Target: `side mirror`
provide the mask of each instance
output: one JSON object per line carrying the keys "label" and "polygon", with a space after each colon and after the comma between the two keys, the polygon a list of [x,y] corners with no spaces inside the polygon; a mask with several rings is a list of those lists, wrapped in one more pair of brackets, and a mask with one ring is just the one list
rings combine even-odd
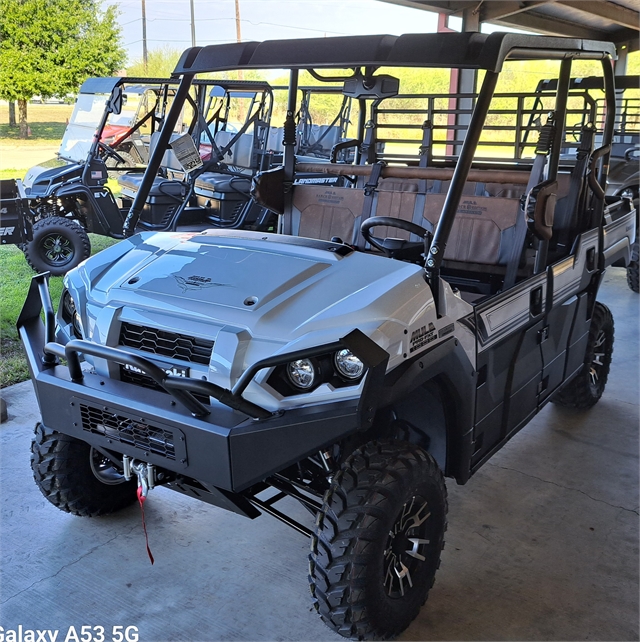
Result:
{"label": "side mirror", "polygon": [[109,113],[120,114],[122,110],[124,100],[123,95],[123,91],[122,86],[118,86],[113,89],[110,99],[107,104],[107,109]]}
{"label": "side mirror", "polygon": [[377,76],[358,76],[347,79],[344,83],[342,93],[346,96],[359,99],[369,98],[374,99],[379,99],[393,97],[399,94],[399,79],[389,75],[382,74]]}

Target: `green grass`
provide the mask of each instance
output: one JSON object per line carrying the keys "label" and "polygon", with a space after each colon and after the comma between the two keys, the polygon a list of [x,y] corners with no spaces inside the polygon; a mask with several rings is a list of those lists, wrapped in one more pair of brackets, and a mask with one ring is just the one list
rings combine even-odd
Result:
{"label": "green grass", "polygon": [[[31,134],[28,140],[49,141],[60,141],[64,134],[66,127],[66,122],[40,122],[38,123],[29,123]],[[12,127],[7,124],[0,124],[0,138],[6,141],[21,141],[18,127]]]}
{"label": "green grass", "polygon": [[[14,245],[0,247],[0,301],[0,388],[18,383],[29,378],[27,365],[15,325],[28,290],[30,281],[34,273],[25,261],[23,253]],[[53,302],[56,309],[60,298],[63,285],[63,277],[51,277],[50,282],[50,290]],[[113,239],[91,234],[92,254],[118,242]]]}
{"label": "green grass", "polygon": [[64,134],[67,119],[71,116],[73,105],[49,105],[29,104],[27,108],[27,119],[31,132],[29,139],[23,141],[19,137],[19,126],[8,126],[8,105],[0,105],[0,138],[3,142],[12,141],[20,141],[21,146],[51,141],[60,141]]}
{"label": "green grass", "polygon": [[5,169],[0,171],[0,180],[9,179],[17,179],[15,178],[23,179],[25,175],[27,170],[21,169]]}

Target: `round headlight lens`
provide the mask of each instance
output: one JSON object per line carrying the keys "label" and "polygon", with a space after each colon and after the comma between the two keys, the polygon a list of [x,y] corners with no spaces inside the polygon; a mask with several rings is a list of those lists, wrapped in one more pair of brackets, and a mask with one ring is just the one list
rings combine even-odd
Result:
{"label": "round headlight lens", "polygon": [[353,380],[360,378],[364,371],[364,363],[359,359],[348,349],[343,349],[335,353],[334,359],[336,368],[339,374],[348,379]]}
{"label": "round headlight lens", "polygon": [[68,290],[65,290],[63,296],[63,306],[64,314],[65,318],[69,320],[73,320],[73,317],[76,312],[75,304]]}
{"label": "round headlight lens", "polygon": [[313,386],[316,376],[315,368],[309,359],[301,359],[292,362],[287,365],[287,375],[291,383],[296,387],[305,390],[310,388]]}
{"label": "round headlight lens", "polygon": [[75,311],[73,318],[73,325],[74,335],[81,340],[84,336],[84,332],[80,315]]}

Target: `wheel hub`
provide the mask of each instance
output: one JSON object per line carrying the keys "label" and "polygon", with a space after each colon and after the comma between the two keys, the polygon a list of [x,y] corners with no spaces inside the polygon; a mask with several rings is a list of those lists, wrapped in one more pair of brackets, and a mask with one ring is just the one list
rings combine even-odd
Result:
{"label": "wheel hub", "polygon": [[384,587],[391,598],[404,597],[406,591],[413,587],[413,575],[425,560],[424,547],[430,544],[430,540],[420,536],[426,531],[425,523],[431,514],[426,502],[414,496],[411,500],[405,503],[397,520],[390,531],[384,554]]}
{"label": "wheel hub", "polygon": [[52,234],[43,239],[42,244],[47,261],[53,264],[59,264],[66,263],[73,255],[73,248],[69,240],[58,234]]}

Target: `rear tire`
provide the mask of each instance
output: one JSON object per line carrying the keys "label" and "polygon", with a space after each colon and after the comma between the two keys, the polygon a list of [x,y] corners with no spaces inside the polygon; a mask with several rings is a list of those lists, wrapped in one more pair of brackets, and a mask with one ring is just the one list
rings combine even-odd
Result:
{"label": "rear tire", "polygon": [[[640,290],[639,261],[632,261],[627,268],[627,282],[629,287],[633,292],[638,293]],[[635,252],[638,253],[638,241],[634,244],[635,246]]]}
{"label": "rear tire", "polygon": [[60,510],[79,516],[91,517],[113,513],[130,505],[136,501],[136,481],[132,479],[128,483],[111,462],[85,442],[50,429],[37,423],[31,449],[31,465],[36,483],[45,498]]}
{"label": "rear tire", "polygon": [[558,405],[580,409],[590,408],[599,400],[604,391],[609,373],[613,350],[614,336],[614,322],[610,310],[603,304],[596,302],[591,322],[583,367],[573,380],[565,386],[551,400]]}
{"label": "rear tire", "polygon": [[399,634],[414,620],[426,600],[440,562],[446,527],[447,499],[443,475],[431,455],[412,443],[397,441],[373,441],[351,454],[333,479],[318,517],[311,547],[309,581],[315,607],[326,624],[342,636],[360,639],[385,639]]}
{"label": "rear tire", "polygon": [[127,152],[117,152],[118,156],[123,160],[119,160],[116,156],[110,156],[105,160],[105,164],[108,170],[115,169],[131,169],[135,168],[139,165],[136,160],[132,155]]}
{"label": "rear tire", "polygon": [[52,216],[40,220],[33,227],[33,238],[23,249],[27,261],[34,271],[39,273],[48,271],[54,276],[60,276],[75,267],[82,261],[89,257],[91,253],[91,247],[90,240],[86,231],[80,224],[72,220],[56,216]]}

